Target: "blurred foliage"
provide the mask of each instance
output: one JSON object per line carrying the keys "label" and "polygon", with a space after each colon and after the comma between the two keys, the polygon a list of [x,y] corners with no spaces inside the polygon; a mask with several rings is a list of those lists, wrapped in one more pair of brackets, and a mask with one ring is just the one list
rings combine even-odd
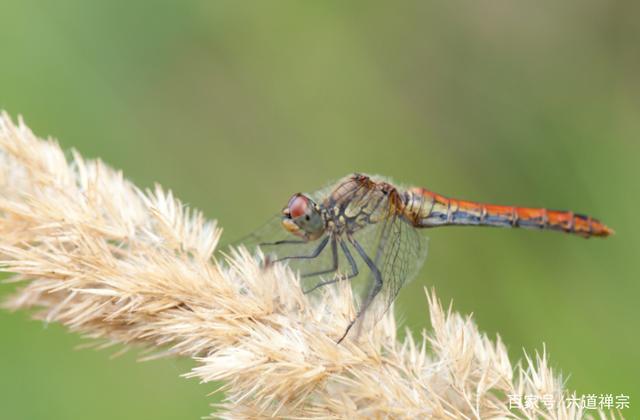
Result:
{"label": "blurred foliage", "polygon": [[[8,0],[0,8],[0,108],[22,115],[39,136],[51,135],[88,157],[101,157],[141,186],[159,182],[222,224],[226,239],[238,238],[280,210],[292,192],[313,190],[352,171],[385,174],[402,183],[423,186],[447,195],[497,203],[572,209],[600,218],[618,231],[610,240],[586,240],[552,233],[483,229],[450,228],[431,231],[430,257],[420,276],[403,290],[396,311],[415,332],[427,323],[423,286],[435,286],[440,296],[463,312],[473,312],[482,330],[502,335],[514,358],[545,343],[554,365],[569,375],[568,386],[582,393],[631,393],[631,409],[624,412],[628,419],[638,415],[638,309],[639,286],[637,192],[640,122],[639,3],[591,0],[560,2],[405,2],[396,4],[366,2],[96,1],[60,0],[55,2]],[[135,352],[109,361],[107,351],[72,351],[82,340],[58,327],[27,321],[27,314],[1,314],[0,398],[4,419],[198,418],[209,412],[207,394],[216,387],[178,378],[192,363],[177,359],[134,364]]]}

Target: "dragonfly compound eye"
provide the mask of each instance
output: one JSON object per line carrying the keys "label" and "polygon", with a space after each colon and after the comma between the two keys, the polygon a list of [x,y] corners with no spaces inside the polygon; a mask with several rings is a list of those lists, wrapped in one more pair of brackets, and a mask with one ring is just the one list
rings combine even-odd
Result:
{"label": "dragonfly compound eye", "polygon": [[286,230],[295,235],[307,239],[312,240],[321,236],[324,231],[324,223],[319,208],[308,196],[299,193],[292,196],[287,206],[283,210],[283,216],[282,224]]}
{"label": "dragonfly compound eye", "polygon": [[292,196],[288,203],[287,208],[289,216],[293,219],[297,219],[307,214],[310,206],[310,199],[303,195],[298,193]]}

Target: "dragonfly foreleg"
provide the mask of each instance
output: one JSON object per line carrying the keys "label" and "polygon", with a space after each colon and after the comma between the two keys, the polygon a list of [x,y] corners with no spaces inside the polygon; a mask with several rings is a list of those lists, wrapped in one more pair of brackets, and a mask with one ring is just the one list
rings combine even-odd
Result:
{"label": "dragonfly foreleg", "polygon": [[[340,241],[340,245],[348,261],[352,271],[351,273],[345,276],[338,276],[331,280],[323,281],[318,283],[310,289],[303,291],[303,293],[307,294],[321,287],[338,282],[338,281],[347,280],[357,276],[359,273],[358,268],[353,257],[350,252],[346,244],[342,241]],[[336,271],[338,266],[337,250],[335,250],[335,240],[332,245],[334,248],[334,260],[335,268],[331,271]]]}
{"label": "dragonfly foreleg", "polygon": [[337,243],[335,239],[331,240],[332,263],[331,267],[327,269],[314,272],[301,274],[301,277],[304,278],[316,276],[324,274],[331,273],[337,271],[338,267],[338,262]]}
{"label": "dragonfly foreleg", "polygon": [[[311,254],[307,255],[290,256],[281,258],[274,260],[274,262],[279,262],[291,259],[312,259],[317,257],[324,249],[329,242],[330,236],[326,236],[320,243],[312,252]],[[305,242],[307,241],[302,241]]]}
{"label": "dragonfly foreleg", "polygon": [[260,246],[271,246],[287,244],[298,244],[305,243],[308,241],[302,240],[278,240],[280,241],[270,242],[265,242],[257,244]]}

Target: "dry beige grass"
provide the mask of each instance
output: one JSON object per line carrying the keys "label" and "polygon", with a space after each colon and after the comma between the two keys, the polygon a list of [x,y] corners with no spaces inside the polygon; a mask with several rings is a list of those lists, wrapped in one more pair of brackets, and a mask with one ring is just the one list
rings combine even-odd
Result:
{"label": "dry beige grass", "polygon": [[[556,403],[569,394],[542,354],[513,366],[499,337],[494,342],[478,330],[472,319],[443,308],[433,292],[427,294],[432,330],[417,342],[410,338],[398,341],[393,315],[389,314],[373,331],[339,345],[334,344],[353,312],[349,288],[345,285],[327,289],[319,302],[311,304],[301,292],[294,274],[279,264],[267,270],[260,268],[253,258],[240,250],[221,262],[212,257],[221,234],[215,223],[205,220],[200,213],[189,209],[160,187],[143,192],[99,160],[88,161],[75,152],[68,160],[55,141],[37,139],[21,121],[16,126],[6,114],[0,115],[0,269],[14,274],[12,280],[23,282],[23,287],[4,304],[12,310],[38,308],[37,318],[63,324],[71,330],[109,344],[139,345],[158,350],[157,354],[193,357],[199,365],[186,375],[205,382],[222,381],[226,397],[213,416],[227,418],[249,418],[279,416],[290,418],[528,418],[577,419],[588,413]],[[554,399],[556,406],[550,409],[540,402],[532,409],[510,410],[509,393]]]}

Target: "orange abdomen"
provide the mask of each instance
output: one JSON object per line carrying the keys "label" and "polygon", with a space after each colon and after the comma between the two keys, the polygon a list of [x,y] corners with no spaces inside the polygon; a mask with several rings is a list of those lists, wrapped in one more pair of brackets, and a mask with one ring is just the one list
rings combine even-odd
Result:
{"label": "orange abdomen", "polygon": [[494,205],[447,198],[423,188],[413,188],[408,191],[405,197],[405,214],[413,223],[417,227],[434,227],[446,225],[456,225],[510,227],[556,230],[579,235],[587,238],[593,236],[606,237],[614,233],[612,229],[592,217],[567,211],[548,210],[544,208],[534,208]]}

